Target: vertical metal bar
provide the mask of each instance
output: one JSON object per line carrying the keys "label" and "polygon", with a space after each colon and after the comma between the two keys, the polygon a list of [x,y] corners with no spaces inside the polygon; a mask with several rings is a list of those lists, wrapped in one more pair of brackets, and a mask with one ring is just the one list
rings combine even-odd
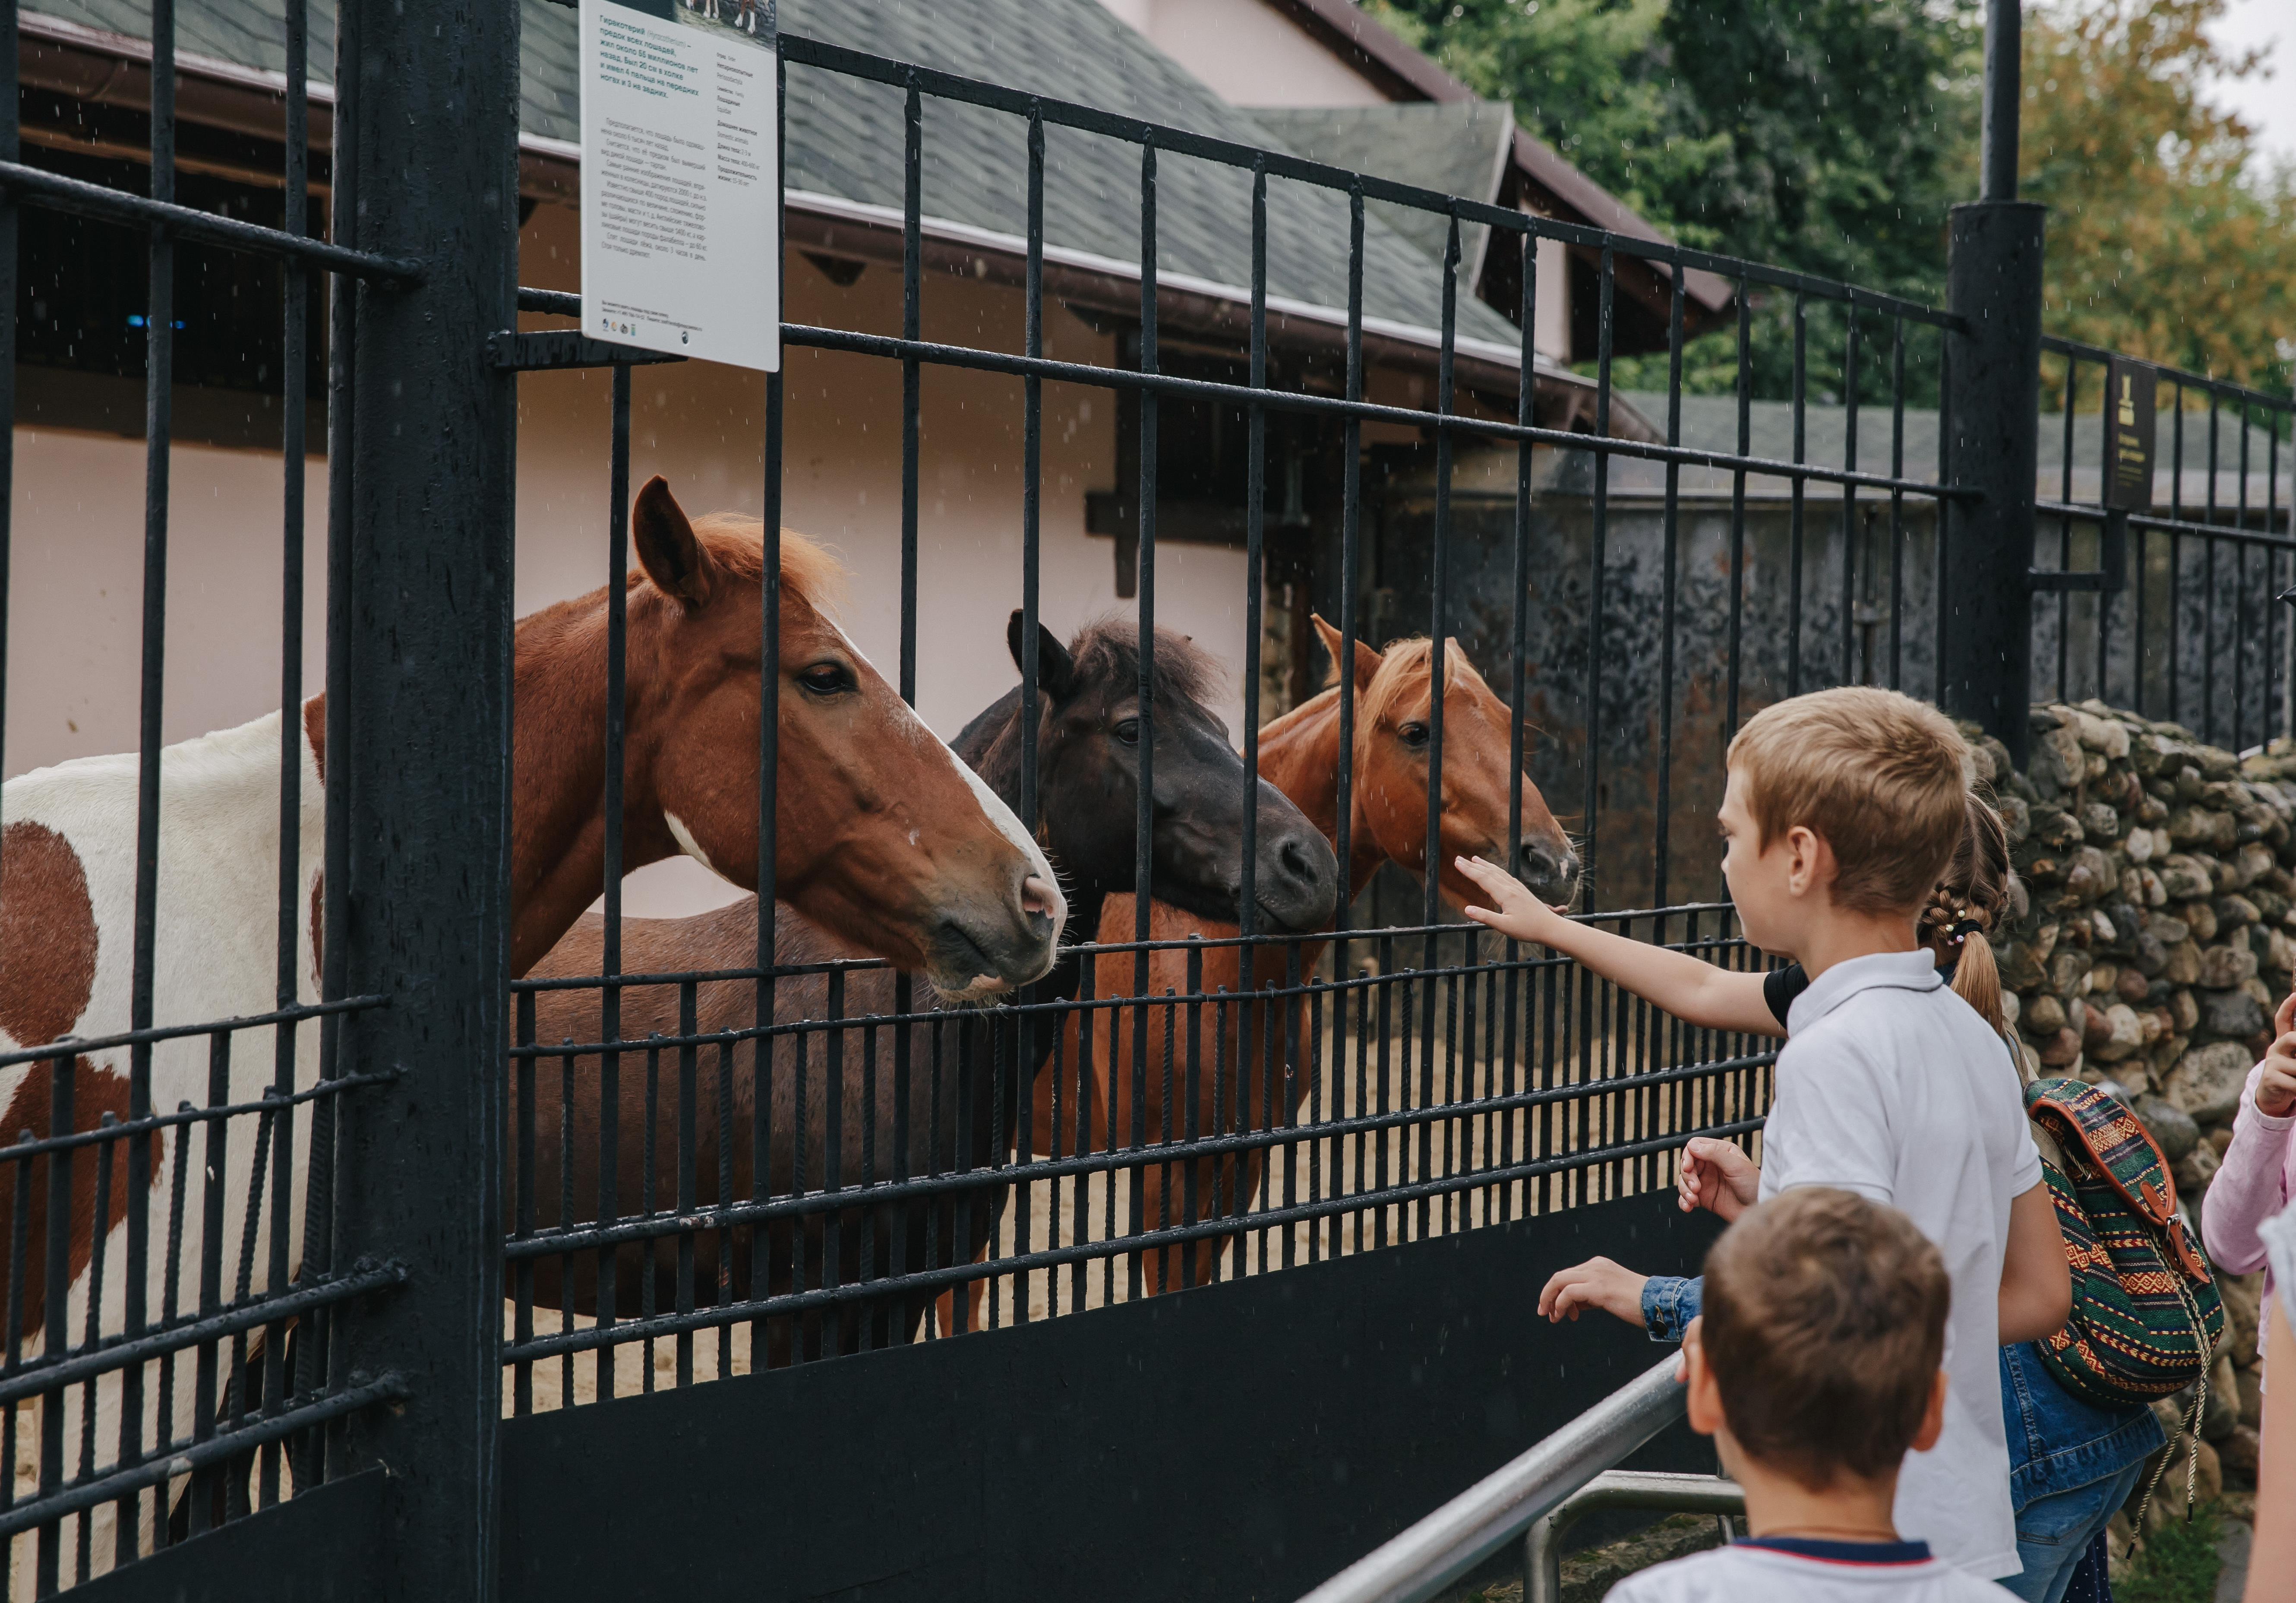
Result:
{"label": "vertical metal bar", "polygon": [[[1854,662],[1857,497],[1856,483],[1845,481],[1842,489],[1841,543],[1841,684],[1861,683]],[[1846,471],[1855,472],[1859,464],[1858,440],[1859,398],[1858,331],[1855,300],[1844,303],[1845,337],[1843,361],[1843,384],[1845,432],[1843,464]],[[1869,660],[1866,666],[1869,678],[1873,664]],[[1653,938],[1663,942],[1662,929]]]}
{"label": "vertical metal bar", "polygon": [[[1506,851],[1510,872],[1520,869],[1521,854],[1529,640],[1528,629],[1531,495],[1535,450],[1528,440],[1517,440],[1510,604],[1511,641],[1506,703],[1509,714],[1508,829]],[[1521,296],[1519,315],[1517,424],[1529,428],[1535,421],[1536,382],[1537,234],[1528,224],[1520,238]],[[1519,944],[1510,938],[1502,947],[1506,969],[1505,983],[1504,1070],[1506,1093],[1512,1094],[1515,1069],[1518,1014],[1525,1003]],[[1344,1004],[1343,994],[1334,1006],[1334,1056],[1338,1056]],[[1345,966],[1334,962],[1334,979],[1345,978]],[[1502,1128],[1511,1131],[1513,1119],[1508,1115]]]}
{"label": "vertical metal bar", "polygon": [[[53,1148],[46,1156],[45,1237],[44,1256],[44,1353],[60,1356],[68,1347],[72,1150]],[[59,1385],[42,1392],[39,1492],[43,1497],[53,1495],[62,1484],[65,1387]],[[74,1055],[67,1050],[50,1061],[51,1112],[48,1135],[52,1139],[71,1133],[74,1123]],[[59,1584],[61,1525],[53,1520],[39,1526],[35,1582],[38,1596],[53,1595]]]}
{"label": "vertical metal bar", "polygon": [[[513,1205],[513,1233],[519,1237],[531,1237],[536,1228],[537,1132],[535,1103],[537,1076],[537,1059],[522,1053],[516,1060],[517,1112],[513,1136],[516,1186]],[[531,1258],[520,1260],[514,1283],[513,1340],[522,1344],[534,1335],[535,1266]],[[532,1048],[536,1038],[536,996],[532,991],[521,991],[516,997],[514,1040],[520,1048]],[[532,1361],[521,1360],[513,1367],[513,1415],[523,1417],[532,1411]],[[570,1123],[567,1109],[562,1108],[561,1124]],[[299,1390],[306,1383],[299,1376]]]}
{"label": "vertical metal bar", "polygon": [[[2185,630],[2181,604],[2183,558],[2182,534],[2173,530],[2169,532],[2168,646],[2169,650],[2169,720],[2180,721],[2185,717],[2181,694]],[[2172,415],[2171,522],[2183,521],[2182,497],[2185,459],[2184,442],[2185,395],[2181,381],[2176,382],[2175,407]]]}
{"label": "vertical metal bar", "polygon": [[1603,445],[1611,429],[1611,366],[1614,329],[1615,260],[1611,248],[1606,245],[1601,255],[1595,432],[1595,472],[1592,498],[1587,630],[1587,666],[1582,870],[1579,901],[1582,912],[1593,912],[1598,851],[1601,745],[1603,736],[1601,676],[1603,618],[1606,599],[1605,577],[1610,457]]}
{"label": "vertical metal bar", "polygon": [[[2078,358],[2069,356],[2066,360],[2061,452],[2060,501],[2071,502],[2074,448],[2074,432],[2078,390]],[[2056,594],[2057,648],[2055,700],[2066,700],[2070,652],[2071,592],[2062,590]],[[2061,572],[2072,569],[2071,517],[2062,514],[2057,519],[2059,538],[2058,568]],[[2109,378],[2099,385],[2103,407],[2110,408]],[[2101,412],[2101,441],[2110,440],[2112,432],[2108,420]],[[2101,481],[2100,498],[2105,494]]]}
{"label": "vertical metal bar", "polygon": [[[328,286],[326,442],[327,474],[324,749],[340,752],[350,742],[355,538],[351,472],[357,392],[355,353],[359,285],[348,276],[329,276]],[[326,210],[328,234],[336,244],[353,245],[357,238],[361,48],[352,5],[339,5],[336,29],[335,92]],[[334,761],[324,770],[323,897],[319,996],[333,999],[346,994],[351,803],[347,766]],[[328,1096],[313,1105],[303,1263],[313,1277],[331,1270],[335,1259],[338,1171],[338,1099]],[[307,1320],[300,1358],[308,1380],[336,1374],[333,1310],[324,1310]],[[298,1473],[303,1484],[315,1484],[327,1473],[340,1469],[343,1430],[312,1434]],[[331,1014],[320,1021],[320,1076],[329,1080],[343,1073],[343,1020]]]}
{"label": "vertical metal bar", "polygon": [[[367,915],[348,923],[345,973],[357,993],[390,997],[398,1005],[365,1009],[342,1032],[357,1066],[400,1073],[372,1117],[348,1120],[340,1180],[358,1206],[344,1210],[338,1253],[424,1265],[394,1296],[344,1319],[332,1364],[421,1377],[394,1407],[359,1411],[343,1426],[346,1466],[422,1463],[422,1475],[392,1476],[389,1500],[395,1526],[421,1535],[393,1549],[393,1582],[412,1596],[488,1598],[496,1584],[496,1443],[500,1421],[505,1008],[511,921],[508,894],[514,379],[490,364],[487,338],[514,325],[519,16],[506,8],[409,1],[344,7],[338,31],[360,35],[357,117],[365,136],[388,127],[390,168],[422,177],[362,191],[359,239],[375,251],[422,260],[421,280],[358,300],[356,418],[350,455],[360,591],[386,600],[350,612],[351,662],[390,666],[352,677],[348,742],[326,758],[349,777],[348,886]],[[405,761],[410,733],[420,731],[424,760]]]}
{"label": "vertical metal bar", "polygon": [[[1677,572],[1679,563],[1679,464],[1669,460],[1665,466],[1659,722],[1659,756],[1654,825],[1652,905],[1662,909],[1669,904],[1670,810]],[[1681,444],[1681,397],[1684,332],[1685,273],[1680,261],[1672,264],[1669,314],[1667,440],[1670,447]],[[1667,922],[1661,913],[1655,938],[1663,943]]]}
{"label": "vertical metal bar", "polygon": [[1733,469],[1730,520],[1730,592],[1726,658],[1727,678],[1723,737],[1725,746],[1734,738],[1739,724],[1744,584],[1746,474],[1742,461],[1751,455],[1751,312],[1748,281],[1742,277],[1736,284],[1736,333],[1734,394],[1736,404],[1736,465]]}
{"label": "vertical metal bar", "polygon": [[[899,684],[902,699],[914,706],[915,699],[915,630],[918,549],[918,490],[921,400],[921,365],[914,355],[902,358],[902,506],[900,588]],[[903,302],[902,326],[904,340],[917,341],[921,327],[921,238],[922,117],[920,91],[912,77],[905,102]]]}
{"label": "vertical metal bar", "polygon": [[[1430,559],[1430,702],[1428,723],[1428,775],[1422,918],[1429,929],[1423,943],[1423,966],[1431,971],[1439,966],[1434,926],[1440,922],[1441,831],[1445,710],[1447,685],[1447,610],[1454,447],[1451,429],[1439,424],[1436,431],[1435,506]],[[1448,417],[1454,410],[1458,274],[1462,255],[1459,222],[1455,210],[1448,219],[1442,271],[1440,339],[1435,401],[1438,416]],[[1432,1054],[1432,1007],[1427,1018],[1428,1050]]]}
{"label": "vertical metal bar", "polygon": [[[1160,456],[1158,393],[1151,388],[1141,393],[1137,573],[1138,637],[1137,709],[1140,727],[1136,826],[1135,941],[1144,943],[1150,939],[1153,831],[1155,544]],[[1157,284],[1158,280],[1157,151],[1152,136],[1143,141],[1140,176],[1141,315],[1141,372],[1158,372]],[[1146,1008],[1132,1008],[1133,1146],[1141,1140],[1148,1048]],[[1144,1180],[1136,1163],[1128,1169],[1131,1218],[1136,1230],[1144,1212]],[[1144,998],[1148,991],[1149,955],[1144,943],[1135,949],[1132,995]],[[1140,1257],[1127,1254],[1129,1295],[1140,1295]],[[1107,1192],[1111,1229],[1116,1187],[1112,1171]],[[1115,1147],[1115,1111],[1108,1110],[1109,1146]],[[1108,1271],[1108,1298],[1113,1300],[1113,1264]],[[1114,1018],[1111,1015],[1111,1056],[1115,1059]]]}
{"label": "vertical metal bar", "polygon": [[[1893,488],[1890,493],[1890,688],[1902,690],[1905,533],[1903,489]],[[1898,316],[1892,323],[1891,381],[1891,437],[1890,477],[1898,481],[1905,477],[1905,319]]]}
{"label": "vertical metal bar", "polygon": [[[1033,836],[1039,825],[1039,645],[1042,396],[1041,379],[1032,373],[1023,379],[1022,592],[1021,741],[1021,790],[1020,817]],[[1045,128],[1040,110],[1032,109],[1028,129],[1027,258],[1024,297],[1024,353],[1032,358],[1043,356]],[[1047,1032],[1057,1041],[1062,1019],[1030,1011],[1017,1024],[1021,1105],[1016,1126],[1022,1165],[1029,1163],[1034,1128],[1035,1088]],[[1023,1187],[1014,1199],[1017,1249],[1023,1258],[1029,1253],[1030,1212],[1028,1187]],[[1029,1319],[1029,1277],[1023,1276],[1015,1293],[1018,1322]],[[1042,1002],[1051,992],[1041,982],[1022,991],[1023,1005]],[[1058,1301],[1058,1271],[1048,1270],[1046,1277],[1049,1303]],[[1047,1247],[1056,1244],[1057,1226],[1051,1225]],[[873,1229],[864,1234],[865,1253],[874,1237]],[[1056,1108],[1059,1096],[1056,1073],[1053,1093]],[[1050,1189],[1056,1205],[1057,1182]]]}
{"label": "vertical metal bar", "polygon": [[[2202,620],[2202,709],[2200,728],[2203,740],[2221,744],[2215,714],[2217,655],[2216,603],[2218,596],[2217,565],[2219,540],[2211,534],[2202,538],[2203,558]],[[2212,387],[2208,393],[2208,457],[2204,522],[2212,526],[2218,522],[2218,489],[2220,397]]]}
{"label": "vertical metal bar", "polygon": [[[1350,413],[1342,425],[1342,506],[1341,571],[1339,586],[1341,660],[1332,664],[1339,695],[1339,753],[1336,800],[1337,830],[1335,848],[1341,887],[1335,911],[1334,974],[1344,975],[1348,970],[1347,932],[1350,925],[1353,897],[1352,853],[1353,756],[1356,711],[1354,663],[1357,638],[1362,506],[1361,419]],[[1360,403],[1364,396],[1363,318],[1365,198],[1359,177],[1349,190],[1349,226],[1347,275],[1346,398]]]}
{"label": "vertical metal bar", "polygon": [[[774,1040],[761,1033],[775,1016],[778,715],[780,689],[781,552],[785,402],[784,374],[777,370],[767,374],[762,508],[764,581],[761,609],[759,766],[758,775],[758,926],[753,1023],[760,1032],[752,1056],[751,1201],[762,1201],[770,1192],[770,1150],[767,1138]],[[767,0],[767,26],[774,30],[775,52],[778,187],[785,187],[787,156],[787,65],[774,0]],[[750,1229],[751,1296],[762,1299],[770,1288],[770,1229],[754,1223]],[[754,1371],[766,1368],[768,1342],[767,1321],[762,1317],[750,1320],[750,1361]],[[896,1035],[904,1067],[908,1032],[905,1026]],[[775,223],[777,247],[783,225],[777,213]]]}
{"label": "vertical metal bar", "polygon": [[2022,766],[2030,740],[2032,595],[2028,577],[2032,560],[2039,406],[2042,232],[2043,207],[2024,201],[1986,201],[1953,209],[1948,300],[1959,326],[1947,334],[1949,425],[1940,436],[1951,443],[1952,488],[1980,493],[1956,511],[1939,607],[1955,620],[1940,657],[1947,711],[1978,722],[2007,746],[2014,764]]}
{"label": "vertical metal bar", "polygon": [[[1024,421],[1022,500],[1022,693],[1021,727],[1021,782],[1020,817],[1033,835],[1038,825],[1038,725],[1042,399],[1042,380],[1033,373],[1023,379]],[[1046,134],[1041,111],[1032,110],[1028,129],[1028,251],[1025,287],[1025,354],[1034,359],[1043,355],[1043,272]]]}
{"label": "vertical metal bar", "polygon": [[[1247,941],[1257,932],[1256,855],[1263,618],[1267,419],[1264,405],[1254,398],[1247,413],[1247,452],[1244,666],[1242,678],[1244,781],[1241,800],[1241,874],[1238,910],[1240,933]],[[1267,325],[1267,177],[1263,154],[1254,160],[1251,217],[1251,274],[1249,346],[1250,383],[1256,391],[1268,383]],[[1255,952],[1249,946],[1242,950],[1242,972],[1249,974]]]}
{"label": "vertical metal bar", "polygon": [[[681,1221],[691,1221],[699,1206],[698,1140],[699,1097],[697,1048],[693,1039],[697,1030],[697,987],[690,979],[679,986],[676,1204]],[[696,1304],[696,1236],[691,1228],[681,1229],[676,1243],[676,1311],[682,1315],[693,1312]],[[682,1388],[693,1383],[693,1350],[692,1331],[681,1329],[676,1336],[676,1384]]]}
{"label": "vertical metal bar", "polygon": [[[1787,644],[1787,693],[1790,697],[1801,693],[1802,606],[1803,603],[1806,479],[1799,472],[1791,475]],[[1807,334],[1806,299],[1799,290],[1793,297],[1791,406],[1792,413],[1792,460],[1797,466],[1806,460]]]}

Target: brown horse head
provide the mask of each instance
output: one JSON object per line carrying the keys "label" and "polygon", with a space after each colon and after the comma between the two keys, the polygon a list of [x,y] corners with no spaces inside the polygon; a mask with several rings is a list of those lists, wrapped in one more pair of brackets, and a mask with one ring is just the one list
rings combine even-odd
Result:
{"label": "brown horse head", "polygon": [[[1471,900],[1476,889],[1450,865],[1455,856],[1478,857],[1500,864],[1549,903],[1567,901],[1575,891],[1580,862],[1528,774],[1522,777],[1521,835],[1510,842],[1510,777],[1513,715],[1451,639],[1446,642],[1443,673],[1440,843],[1442,890],[1455,903]],[[1352,667],[1356,704],[1351,788],[1357,853],[1369,849],[1425,878],[1434,656],[1431,642],[1423,638],[1391,643],[1383,654],[1357,640]],[[1324,620],[1312,619],[1335,665],[1341,661],[1342,637]]]}
{"label": "brown horse head", "polygon": [[[963,999],[1004,991],[1041,976],[1053,963],[1067,907],[1045,857],[1011,811],[898,696],[824,610],[839,570],[821,548],[787,531],[781,538],[775,892],[824,928]],[[691,522],[660,476],[638,492],[630,529],[641,571],[628,576],[623,859],[627,869],[685,852],[745,889],[755,890],[765,561],[761,523],[724,513]],[[606,607],[603,589],[521,621],[518,661],[514,969],[523,974],[597,894],[603,864],[603,742]]]}

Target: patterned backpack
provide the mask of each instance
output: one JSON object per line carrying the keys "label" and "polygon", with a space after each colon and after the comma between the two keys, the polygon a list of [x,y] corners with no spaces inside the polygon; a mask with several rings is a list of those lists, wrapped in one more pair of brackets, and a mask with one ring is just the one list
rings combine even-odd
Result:
{"label": "patterned backpack", "polygon": [[2177,1212],[2175,1188],[2165,1158],[2149,1132],[2119,1100],[2077,1079],[2038,1079],[2024,1091],[2028,1116],[2052,1137],[2062,1157],[2062,1167],[2045,1161],[2044,1171],[2062,1232],[2073,1283],[2072,1312],[2064,1328],[2037,1344],[2046,1369],[2074,1394],[2104,1408],[2144,1404],[2173,1394],[2203,1377],[2225,1326],[2225,1311],[2207,1260]]}

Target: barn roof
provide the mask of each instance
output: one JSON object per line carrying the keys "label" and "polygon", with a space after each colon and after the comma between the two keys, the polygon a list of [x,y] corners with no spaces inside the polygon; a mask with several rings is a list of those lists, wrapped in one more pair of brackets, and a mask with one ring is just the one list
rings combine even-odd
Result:
{"label": "barn roof", "polygon": [[[1365,123],[1321,127],[1309,116],[1260,116],[1227,104],[1095,0],[970,0],[959,6],[909,0],[782,0],[783,28],[832,43],[1252,145],[1278,146],[1285,139],[1345,159],[1365,159]],[[789,72],[788,204],[792,243],[882,260],[888,228],[898,229],[902,193],[901,92],[795,64]],[[1025,228],[1025,123],[1012,115],[926,99],[922,206],[930,253],[970,259],[973,271],[1012,271]],[[1114,140],[1058,127],[1047,129],[1046,211],[1049,292],[1120,312],[1137,304],[1139,151]],[[1240,170],[1159,152],[1159,282],[1181,305],[1167,324],[1235,333],[1250,279],[1250,176]],[[1281,342],[1335,341],[1346,303],[1347,199],[1333,192],[1271,178],[1267,235],[1272,334]],[[522,0],[521,185],[530,193],[568,187],[579,156],[577,12],[549,0]],[[1439,255],[1376,205],[1365,226],[1364,296],[1373,359],[1430,359],[1442,307]],[[277,87],[283,67],[282,0],[176,0],[178,56],[186,74]],[[149,0],[37,0],[22,12],[29,82],[40,82],[44,62],[88,52],[148,58]],[[1511,388],[1521,337],[1502,316],[1467,292],[1456,303],[1463,379]],[[1428,107],[1382,160],[1387,167],[1448,175],[1435,144],[1471,129],[1477,161],[1494,106]],[[324,100],[332,62],[333,0],[309,0],[315,86]],[[1557,373],[1550,382],[1576,390],[1585,382]]]}

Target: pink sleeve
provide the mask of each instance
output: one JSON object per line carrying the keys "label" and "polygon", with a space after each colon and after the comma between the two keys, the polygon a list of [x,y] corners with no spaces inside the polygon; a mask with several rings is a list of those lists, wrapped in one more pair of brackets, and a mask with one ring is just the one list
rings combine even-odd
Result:
{"label": "pink sleeve", "polygon": [[2206,1194],[2202,1220],[2203,1242],[2213,1264],[2226,1273],[2245,1274],[2265,1266],[2267,1252],[2258,1235],[2258,1227],[2282,1209],[2287,1199],[2287,1167],[2292,1131],[2296,1131],[2296,1112],[2276,1119],[2260,1114],[2254,1100],[2261,1065],[2252,1072],[2241,1097],[2230,1144]]}

